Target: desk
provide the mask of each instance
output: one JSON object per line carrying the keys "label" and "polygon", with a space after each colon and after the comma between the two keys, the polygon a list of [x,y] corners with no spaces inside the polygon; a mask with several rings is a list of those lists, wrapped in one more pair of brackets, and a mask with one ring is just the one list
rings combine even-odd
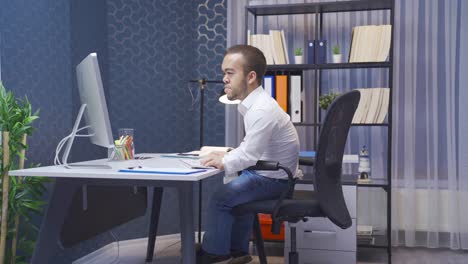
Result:
{"label": "desk", "polygon": [[[138,157],[152,157],[144,160],[113,161],[99,160],[81,162],[88,164],[109,164],[113,169],[95,169],[91,168],[67,169],[62,166],[51,166],[11,171],[10,176],[42,176],[56,178],[54,189],[41,227],[31,263],[36,264],[49,263],[49,259],[60,249],[60,230],[71,202],[74,191],[84,185],[116,185],[161,187],[159,188],[170,187],[176,188],[179,199],[180,222],[181,228],[182,263],[187,264],[195,263],[195,249],[193,195],[193,190],[196,183],[201,180],[218,174],[222,171],[215,169],[211,169],[204,172],[186,175],[123,173],[118,170],[134,166],[163,167],[185,167],[178,159],[164,158],[157,154],[139,154]],[[160,214],[158,205],[154,213]],[[157,230],[153,230],[154,236]],[[150,248],[150,241],[147,246]]]}

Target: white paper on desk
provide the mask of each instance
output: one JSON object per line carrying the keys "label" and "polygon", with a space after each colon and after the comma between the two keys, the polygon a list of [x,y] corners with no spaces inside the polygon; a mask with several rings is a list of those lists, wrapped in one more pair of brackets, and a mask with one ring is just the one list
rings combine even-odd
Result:
{"label": "white paper on desk", "polygon": [[198,159],[202,158],[215,151],[218,152],[228,152],[234,148],[229,147],[213,146],[202,146],[200,150],[196,150],[188,152],[181,153],[167,154],[162,154],[161,157],[171,157],[193,159]]}
{"label": "white paper on desk", "polygon": [[134,168],[122,169],[118,171],[121,172],[138,173],[159,174],[169,174],[180,175],[184,175],[202,172],[206,171],[206,169],[201,169],[181,168],[165,168],[145,167],[136,167]]}
{"label": "white paper on desk", "polygon": [[193,154],[190,152],[188,153],[169,153],[161,154],[161,156],[159,157],[165,158],[169,158],[186,159],[193,159],[197,160],[201,158],[199,157],[197,153],[196,156],[192,156],[189,154]]}

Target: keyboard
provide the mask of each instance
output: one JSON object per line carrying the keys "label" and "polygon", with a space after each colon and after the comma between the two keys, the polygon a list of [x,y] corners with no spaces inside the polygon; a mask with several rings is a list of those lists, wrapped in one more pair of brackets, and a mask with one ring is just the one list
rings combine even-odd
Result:
{"label": "keyboard", "polygon": [[212,169],[215,167],[209,166],[205,166],[201,164],[200,159],[179,159],[179,161],[185,165],[187,167],[195,169]]}

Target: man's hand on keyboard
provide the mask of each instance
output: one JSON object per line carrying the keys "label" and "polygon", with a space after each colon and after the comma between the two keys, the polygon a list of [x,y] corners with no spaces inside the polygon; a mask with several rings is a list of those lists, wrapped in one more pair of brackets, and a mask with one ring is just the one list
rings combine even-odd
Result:
{"label": "man's hand on keyboard", "polygon": [[223,158],[226,153],[227,152],[217,151],[213,151],[208,154],[201,159],[201,164],[205,166],[212,166],[218,169],[223,170],[224,170],[224,165],[222,161]]}

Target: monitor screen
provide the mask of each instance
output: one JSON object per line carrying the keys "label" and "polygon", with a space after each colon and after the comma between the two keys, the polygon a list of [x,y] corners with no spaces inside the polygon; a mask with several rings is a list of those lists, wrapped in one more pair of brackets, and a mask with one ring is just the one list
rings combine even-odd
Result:
{"label": "monitor screen", "polygon": [[86,123],[89,127],[88,132],[91,136],[90,139],[93,144],[108,148],[113,147],[113,140],[112,133],[104,91],[97,57],[97,53],[91,53],[78,64],[76,68],[77,80],[81,104],[87,104],[84,113]]}

